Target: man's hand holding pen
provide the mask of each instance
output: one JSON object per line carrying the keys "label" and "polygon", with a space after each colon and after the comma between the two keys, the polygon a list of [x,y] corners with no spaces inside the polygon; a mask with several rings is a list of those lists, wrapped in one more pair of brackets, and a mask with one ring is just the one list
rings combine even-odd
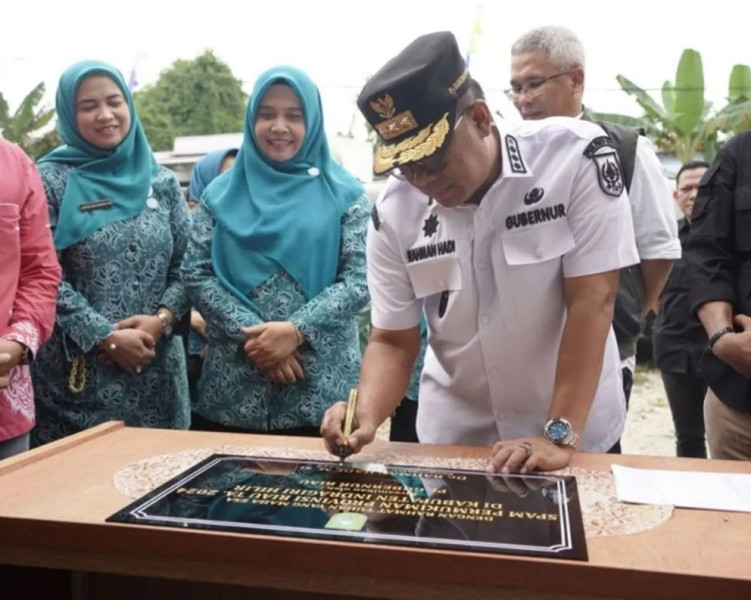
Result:
{"label": "man's hand holding pen", "polygon": [[348,402],[339,402],[330,407],[325,413],[320,430],[328,451],[337,456],[342,460],[348,456],[360,452],[362,448],[374,440],[377,429],[377,425],[368,421],[367,416],[363,415],[357,401],[357,390],[351,390]]}
{"label": "man's hand holding pen", "polygon": [[357,387],[350,390],[346,407],[343,432],[344,444],[340,445],[338,450],[340,461],[343,462],[350,453],[348,440],[351,436],[353,427],[355,422],[354,418],[357,406],[358,394]]}

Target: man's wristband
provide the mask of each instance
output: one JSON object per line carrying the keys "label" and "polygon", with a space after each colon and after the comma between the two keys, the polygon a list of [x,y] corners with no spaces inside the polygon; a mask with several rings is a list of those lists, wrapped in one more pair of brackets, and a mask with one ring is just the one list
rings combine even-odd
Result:
{"label": "man's wristband", "polygon": [[711,351],[718,340],[724,335],[729,333],[733,333],[734,331],[733,327],[727,326],[717,331],[709,337],[708,344],[708,349]]}

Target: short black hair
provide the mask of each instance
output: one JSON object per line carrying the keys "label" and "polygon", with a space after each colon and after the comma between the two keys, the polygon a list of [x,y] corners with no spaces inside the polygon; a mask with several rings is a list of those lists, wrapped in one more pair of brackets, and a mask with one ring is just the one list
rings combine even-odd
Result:
{"label": "short black hair", "polygon": [[472,102],[485,99],[485,94],[483,89],[477,80],[471,77],[467,93],[470,97]]}
{"label": "short black hair", "polygon": [[676,176],[676,187],[680,179],[681,174],[685,171],[700,168],[709,168],[710,164],[705,161],[700,160],[696,160],[685,163],[681,166]]}
{"label": "short black hair", "polygon": [[457,103],[457,116],[467,109],[470,105],[479,100],[485,100],[485,94],[480,84],[475,79],[470,77],[467,86],[467,90],[459,99]]}

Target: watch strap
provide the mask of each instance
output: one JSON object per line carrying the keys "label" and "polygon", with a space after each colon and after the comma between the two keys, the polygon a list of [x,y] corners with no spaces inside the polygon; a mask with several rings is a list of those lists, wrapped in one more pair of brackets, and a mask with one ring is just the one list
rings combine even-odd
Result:
{"label": "watch strap", "polygon": [[722,328],[711,335],[708,340],[708,349],[711,351],[716,343],[720,338],[726,334],[735,332],[732,326],[727,326]]}

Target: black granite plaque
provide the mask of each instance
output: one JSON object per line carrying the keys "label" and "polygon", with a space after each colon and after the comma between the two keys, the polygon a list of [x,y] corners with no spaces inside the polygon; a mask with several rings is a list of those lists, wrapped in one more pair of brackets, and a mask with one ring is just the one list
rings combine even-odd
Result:
{"label": "black granite plaque", "polygon": [[465,551],[518,554],[588,560],[575,478],[542,474],[528,475],[487,475],[482,472],[348,462],[344,463],[213,455],[110,517],[107,521],[163,526],[385,544],[417,546]]}

